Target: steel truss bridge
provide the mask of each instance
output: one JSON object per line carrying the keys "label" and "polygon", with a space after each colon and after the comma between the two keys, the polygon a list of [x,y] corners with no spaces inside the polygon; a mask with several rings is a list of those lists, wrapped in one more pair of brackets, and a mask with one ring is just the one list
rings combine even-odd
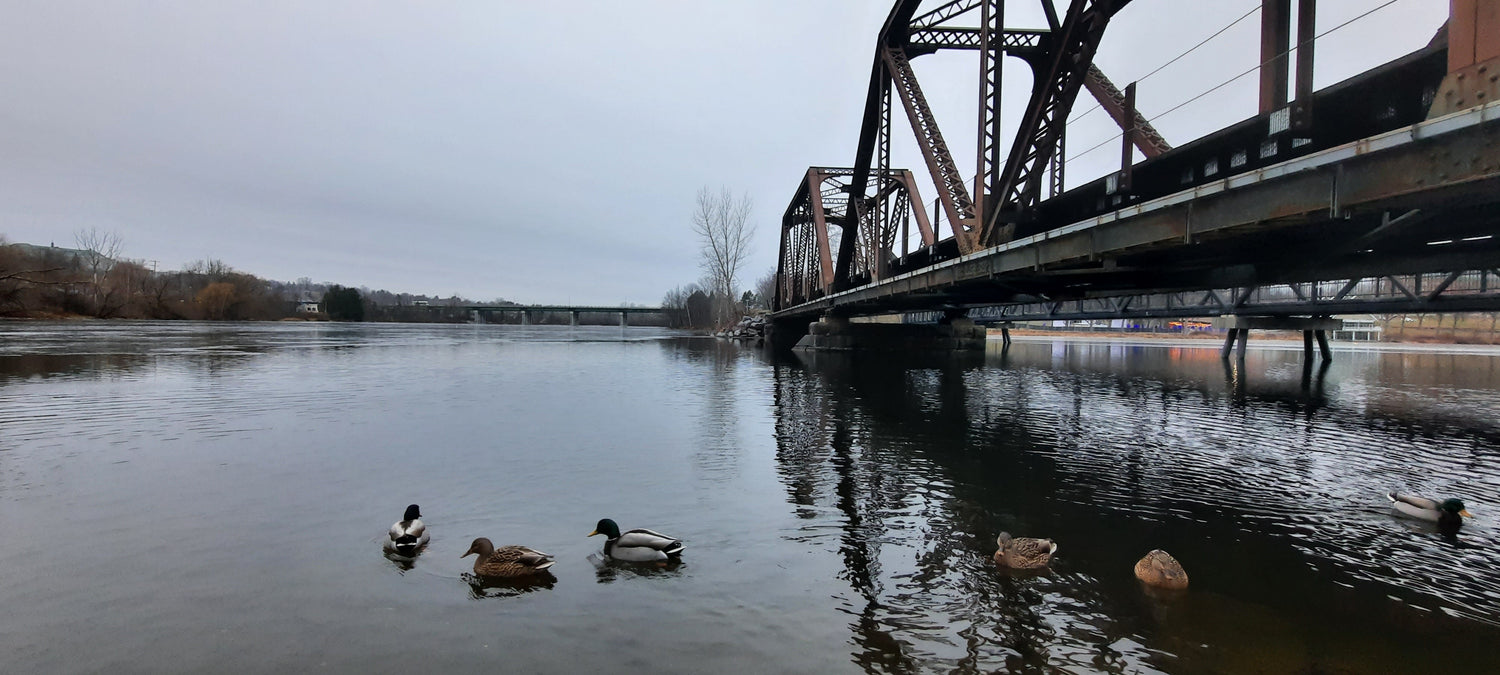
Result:
{"label": "steel truss bridge", "polygon": [[[1248,315],[1275,316],[1500,310],[1500,76],[1500,0],[1452,0],[1449,20],[1424,48],[1319,91],[1311,87],[1317,17],[1315,0],[1262,0],[1258,114],[1224,129],[1173,148],[1135,108],[1133,84],[1121,92],[1091,61],[1110,21],[1130,0],[1070,0],[1063,15],[1045,0],[1046,28],[1006,29],[1004,0],[954,0],[918,13],[921,0],[897,0],[877,39],[854,166],[809,168],[782,218],[773,320],[788,326],[822,316],[941,311],[982,321]],[[977,162],[972,173],[960,170],[910,65],[912,59],[941,50],[967,50],[978,55]],[[1121,169],[1080,186],[1065,185],[1066,126],[1077,98],[1085,89],[1120,127]],[[999,120],[1002,62],[1009,55],[1028,64],[1032,96],[1005,153]],[[890,167],[893,109],[899,104],[937,192],[938,213],[927,213],[913,171]],[[1296,9],[1295,57],[1290,26]]]}

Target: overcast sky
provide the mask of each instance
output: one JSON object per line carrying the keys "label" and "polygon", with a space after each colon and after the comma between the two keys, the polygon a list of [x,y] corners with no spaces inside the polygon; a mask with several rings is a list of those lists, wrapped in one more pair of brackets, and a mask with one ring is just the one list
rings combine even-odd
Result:
{"label": "overcast sky", "polygon": [[[657,303],[666,289],[701,277],[688,221],[695,193],[701,186],[724,186],[752,197],[757,236],[746,285],[774,265],[780,216],[807,166],[852,163],[875,37],[891,3],[881,0],[541,3],[333,0],[177,2],[11,0],[0,8],[0,231],[9,241],[71,246],[77,229],[118,231],[127,255],[169,269],[206,257],[267,278],[325,281],[398,291],[546,303]],[[1260,0],[1135,0],[1112,23],[1096,61],[1122,88],[1258,5]],[[1445,0],[1401,0],[1318,41],[1316,86],[1322,87],[1424,45],[1447,15]],[[1192,55],[1140,83],[1139,106],[1150,118],[1257,64],[1258,12]],[[921,57],[914,66],[961,168],[973,166],[977,58],[962,52]],[[1176,145],[1255,113],[1254,75],[1154,121]],[[1069,132],[1070,155],[1118,132],[1084,93]],[[1382,4],[1385,0],[1324,0],[1319,3],[1319,32]],[[1009,58],[1005,122],[1014,124],[1030,92],[1027,66]],[[1101,174],[1119,161],[1116,144],[1070,163],[1070,186]],[[895,164],[927,173],[905,121],[898,113]],[[1010,27],[1040,26],[1036,3],[1011,1]]]}

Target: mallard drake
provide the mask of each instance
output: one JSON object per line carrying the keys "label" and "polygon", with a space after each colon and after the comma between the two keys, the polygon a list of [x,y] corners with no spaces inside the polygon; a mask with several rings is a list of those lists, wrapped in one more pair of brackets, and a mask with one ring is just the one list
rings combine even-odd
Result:
{"label": "mallard drake", "polygon": [[587,536],[602,534],[607,537],[603,550],[605,557],[628,562],[655,562],[679,559],[685,546],[681,540],[647,529],[634,529],[622,533],[614,521],[606,518],[597,522],[595,530]]}
{"label": "mallard drake", "polygon": [[1405,516],[1437,523],[1441,531],[1448,533],[1458,532],[1463,523],[1463,518],[1473,518],[1472,514],[1466,510],[1462,500],[1450,498],[1440,502],[1427,498],[1393,492],[1387,494],[1395,510]]}
{"label": "mallard drake", "polygon": [[523,546],[506,546],[496,549],[489,539],[481,537],[474,539],[469,550],[460,556],[462,558],[474,553],[478,556],[473,567],[474,574],[480,577],[503,578],[523,577],[541,572],[552,566],[555,562],[552,556]]}
{"label": "mallard drake", "polygon": [[1187,588],[1189,581],[1188,576],[1181,564],[1171,555],[1160,549],[1156,549],[1151,551],[1138,561],[1134,567],[1135,576],[1142,582],[1150,586],[1167,589],[1178,590]]}
{"label": "mallard drake", "polygon": [[998,549],[994,555],[994,561],[1000,565],[1017,569],[1033,569],[1045,567],[1049,564],[1051,555],[1058,549],[1056,543],[1049,539],[1027,538],[1015,538],[1003,531],[997,538]]}
{"label": "mallard drake", "polygon": [[429,542],[429,536],[426,526],[420,519],[421,515],[418,505],[412,504],[407,507],[401,520],[392,525],[389,531],[388,538],[384,544],[384,549],[402,556],[410,557]]}

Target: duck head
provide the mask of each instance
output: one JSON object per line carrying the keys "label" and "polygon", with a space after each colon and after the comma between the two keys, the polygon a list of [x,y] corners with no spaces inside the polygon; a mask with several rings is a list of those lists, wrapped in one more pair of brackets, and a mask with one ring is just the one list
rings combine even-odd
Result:
{"label": "duck head", "polygon": [[1463,517],[1471,518],[1474,516],[1467,511],[1462,501],[1455,498],[1450,498],[1443,501],[1439,506],[1439,510],[1456,514]]}
{"label": "duck head", "polygon": [[1006,532],[1001,532],[997,538],[997,545],[1002,549],[1009,545],[1013,537]]}
{"label": "duck head", "polygon": [[618,539],[621,534],[617,524],[612,520],[607,518],[599,520],[594,531],[590,532],[588,536],[594,536],[599,534],[603,534],[609,539]]}
{"label": "duck head", "polygon": [[481,537],[473,540],[470,549],[460,556],[461,558],[466,557],[471,554],[476,554],[482,558],[486,558],[493,554],[494,550],[493,544],[489,539]]}
{"label": "duck head", "polygon": [[410,504],[405,511],[402,520],[405,521],[410,521],[418,519],[421,517],[419,506],[415,504]]}

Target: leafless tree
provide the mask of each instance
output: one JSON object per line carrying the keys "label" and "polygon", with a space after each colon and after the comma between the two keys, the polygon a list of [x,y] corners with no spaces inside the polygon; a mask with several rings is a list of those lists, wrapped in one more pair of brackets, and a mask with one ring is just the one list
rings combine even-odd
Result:
{"label": "leafless tree", "polygon": [[113,267],[122,249],[122,242],[118,233],[102,231],[97,228],[75,230],[75,243],[81,251],[80,262],[84,272],[88,275],[90,298],[96,309],[103,303],[105,277]]}
{"label": "leafless tree", "polygon": [[765,309],[771,309],[775,298],[776,290],[776,268],[773,266],[764,274],[756,280],[754,289],[757,297]]}
{"label": "leafless tree", "polygon": [[726,187],[716,193],[705,187],[697,192],[696,204],[692,217],[693,232],[699,239],[701,256],[700,265],[709,280],[718,305],[717,322],[719,326],[727,325],[732,319],[730,314],[738,294],[736,290],[742,266],[748,254],[755,227],[748,221],[753,205],[748,195],[735,198]]}

